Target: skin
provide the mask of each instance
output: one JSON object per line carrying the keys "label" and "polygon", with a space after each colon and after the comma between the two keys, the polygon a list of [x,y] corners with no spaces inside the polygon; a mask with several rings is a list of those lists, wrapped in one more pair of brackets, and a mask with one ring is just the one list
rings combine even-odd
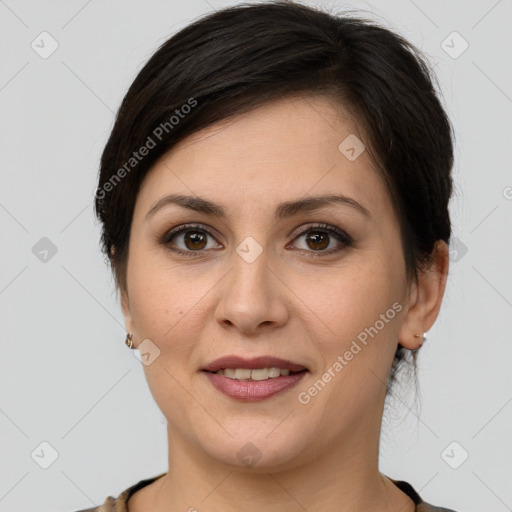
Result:
{"label": "skin", "polygon": [[[126,287],[120,298],[128,332],[132,332],[135,347],[146,338],[159,348],[161,354],[144,369],[151,393],[168,422],[169,469],[166,475],[133,495],[128,504],[130,512],[151,511],[321,511],[414,512],[414,503],[378,470],[379,438],[387,380],[398,341],[409,350],[420,347],[421,339],[413,335],[430,330],[439,312],[448,272],[448,249],[441,241],[433,264],[413,283],[407,283],[399,227],[386,187],[375,170],[366,150],[352,162],[339,151],[338,146],[350,133],[365,141],[347,112],[328,98],[320,96],[304,98],[292,97],[273,102],[187,137],[159,160],[145,178],[136,201],[130,237]],[[296,387],[260,402],[239,402],[217,391],[199,369],[215,359],[228,354],[251,356],[271,355],[303,364],[310,371]],[[403,307],[307,405],[300,402],[297,395],[312,386],[351,345],[361,331],[374,324],[396,302]],[[371,218],[347,206],[335,204],[275,222],[273,215],[278,203],[326,193],[348,195],[369,210]],[[159,199],[171,193],[199,196],[223,205],[227,216],[222,219],[169,204],[148,217],[148,212]],[[340,228],[352,237],[353,245],[345,246],[330,234],[325,245],[297,234],[297,228],[321,223]],[[200,244],[193,237],[195,228],[164,246],[158,242],[172,228],[193,222],[212,233]],[[259,257],[249,264],[235,250],[250,235],[263,249]],[[236,455],[249,441],[256,446],[262,458],[250,468]],[[171,251],[172,247],[191,252],[200,247],[191,258]],[[334,248],[340,251],[329,255],[320,254]]]}

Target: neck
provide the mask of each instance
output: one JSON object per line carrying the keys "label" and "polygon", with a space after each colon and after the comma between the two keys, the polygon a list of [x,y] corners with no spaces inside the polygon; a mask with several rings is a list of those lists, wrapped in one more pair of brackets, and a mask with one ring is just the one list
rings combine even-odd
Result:
{"label": "neck", "polygon": [[223,464],[207,455],[168,425],[169,460],[169,471],[156,482],[149,502],[154,512],[195,511],[206,510],[210,511],[235,512],[242,510],[249,512],[261,511],[270,512],[295,511],[324,512],[328,511],[345,512],[356,510],[371,512],[397,511],[411,512],[415,511],[413,501],[378,471],[378,458],[380,423],[369,421],[344,434],[343,438],[323,447],[323,453],[302,463],[278,468],[242,468]]}

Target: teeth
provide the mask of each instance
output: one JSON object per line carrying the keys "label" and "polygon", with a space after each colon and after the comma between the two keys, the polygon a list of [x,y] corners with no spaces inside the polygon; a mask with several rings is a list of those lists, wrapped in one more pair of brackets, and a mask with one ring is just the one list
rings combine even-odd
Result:
{"label": "teeth", "polygon": [[272,368],[250,369],[239,369],[241,368],[234,369],[228,368],[216,371],[216,373],[232,379],[241,380],[247,380],[251,379],[257,381],[266,380],[270,378],[276,378],[280,376],[290,376],[290,370],[286,369],[280,369],[276,367],[270,367]]}
{"label": "teeth", "polygon": [[243,380],[250,379],[251,377],[251,372],[253,372],[249,369],[236,369],[235,372],[235,378],[239,380]]}
{"label": "teeth", "polygon": [[[272,367],[268,369],[268,374],[269,378],[273,378],[281,376],[280,369],[275,367]],[[283,371],[285,371],[284,369]]]}
{"label": "teeth", "polygon": [[261,380],[267,380],[269,377],[269,370],[268,368],[264,368],[262,369],[255,369],[250,372],[251,379],[254,380],[260,381]]}

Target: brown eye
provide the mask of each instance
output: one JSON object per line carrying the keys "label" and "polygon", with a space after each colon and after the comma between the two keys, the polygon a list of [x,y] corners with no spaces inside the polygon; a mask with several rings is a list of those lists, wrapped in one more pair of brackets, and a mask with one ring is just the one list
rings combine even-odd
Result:
{"label": "brown eye", "polygon": [[189,231],[184,234],[183,240],[186,247],[191,250],[198,250],[203,249],[206,245],[206,237],[204,233],[192,231]]}
{"label": "brown eye", "polygon": [[[302,230],[294,240],[303,238],[305,247],[299,247],[299,250],[304,251],[311,257],[322,256],[329,255],[340,251],[344,248],[352,245],[353,241],[349,235],[336,227],[325,224],[309,226]],[[332,249],[326,250],[331,244],[334,241]]]}
{"label": "brown eye", "polygon": [[209,242],[209,238],[215,240],[211,234],[200,226],[192,225],[184,225],[169,232],[164,235],[160,242],[162,245],[166,246],[171,250],[182,254],[195,256],[194,252],[198,254],[205,252],[205,249],[218,248],[223,246],[210,243],[210,247],[208,246]]}
{"label": "brown eye", "polygon": [[[306,227],[294,240],[304,238],[305,246],[298,249],[312,257],[329,255],[340,251],[344,248],[350,246],[353,242],[352,238],[345,232],[333,226],[324,224]],[[209,249],[218,249],[223,248],[221,244],[208,246],[209,242],[209,238],[215,242],[215,239],[211,233],[199,225],[183,225],[166,233],[160,241],[161,244],[165,246],[170,250],[177,253],[189,256],[198,256],[204,253]],[[333,247],[326,251],[332,243]]]}
{"label": "brown eye", "polygon": [[326,248],[329,244],[330,239],[330,235],[326,233],[317,231],[310,231],[306,236],[306,242],[311,249],[316,250],[321,250]]}

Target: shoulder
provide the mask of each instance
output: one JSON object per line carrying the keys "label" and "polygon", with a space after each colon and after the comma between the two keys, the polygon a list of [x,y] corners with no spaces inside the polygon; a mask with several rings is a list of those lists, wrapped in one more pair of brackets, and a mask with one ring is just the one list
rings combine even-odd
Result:
{"label": "shoulder", "polygon": [[425,502],[416,490],[407,482],[403,481],[399,481],[391,479],[393,483],[413,500],[416,506],[416,512],[457,512],[452,509],[445,508],[436,506],[429,503]]}
{"label": "shoulder", "polygon": [[102,505],[75,511],[76,512],[126,512],[128,499],[137,491],[148,485],[167,473],[162,473],[160,474],[140,481],[124,490],[116,497],[108,496]]}
{"label": "shoulder", "polygon": [[418,505],[417,504],[416,512],[457,512],[452,509],[449,509],[432,505],[424,502],[423,502]]}
{"label": "shoulder", "polygon": [[101,506],[96,506],[91,508],[83,509],[74,512],[125,512],[126,510],[127,494],[131,488],[124,491],[116,498],[112,496],[108,496],[105,501]]}

